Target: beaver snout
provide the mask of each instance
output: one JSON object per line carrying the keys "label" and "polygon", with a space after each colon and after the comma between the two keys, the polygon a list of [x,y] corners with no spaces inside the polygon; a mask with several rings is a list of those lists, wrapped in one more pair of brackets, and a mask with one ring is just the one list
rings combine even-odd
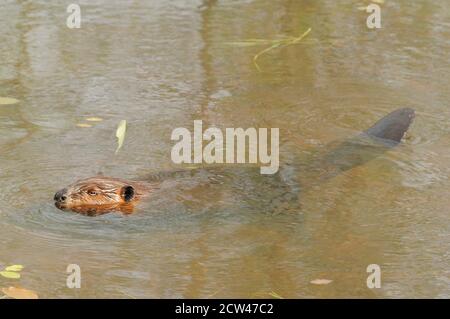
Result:
{"label": "beaver snout", "polygon": [[60,203],[64,202],[67,198],[67,189],[65,188],[55,193],[54,198],[55,202]]}

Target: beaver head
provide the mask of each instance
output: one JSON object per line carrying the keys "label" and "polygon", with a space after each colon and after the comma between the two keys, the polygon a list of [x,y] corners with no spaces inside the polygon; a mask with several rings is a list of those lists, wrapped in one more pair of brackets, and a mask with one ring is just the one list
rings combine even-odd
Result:
{"label": "beaver head", "polygon": [[114,211],[120,211],[126,213],[132,213],[134,205],[139,199],[148,193],[149,187],[143,183],[102,176],[97,176],[78,181],[59,191],[54,195],[55,206],[62,210],[68,210],[89,215],[96,215]]}

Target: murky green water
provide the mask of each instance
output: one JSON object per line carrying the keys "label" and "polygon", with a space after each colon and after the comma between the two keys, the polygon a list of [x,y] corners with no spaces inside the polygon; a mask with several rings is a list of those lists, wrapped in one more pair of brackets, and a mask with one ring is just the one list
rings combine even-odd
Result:
{"label": "murky green water", "polygon": [[[449,297],[449,189],[450,134],[449,112],[450,7],[447,1],[387,1],[382,6],[382,29],[375,31],[365,27],[366,13],[357,9],[368,1],[141,1],[126,5],[123,1],[81,1],[82,29],[69,29],[65,26],[69,1],[0,1],[0,96],[18,97],[20,104],[0,107],[0,266],[24,264],[21,280],[0,279],[0,287],[19,286],[37,291],[40,297],[119,297],[269,297],[272,292],[285,297]],[[77,179],[101,172],[122,178],[137,178],[151,172],[177,167],[170,161],[171,131],[178,126],[192,128],[194,118],[219,127],[280,127],[281,161],[283,176],[303,175],[295,166],[297,158],[334,140],[353,136],[393,109],[407,106],[417,109],[416,120],[404,144],[370,162],[319,185],[302,185],[299,196],[301,207],[276,214],[266,200],[274,194],[264,178],[244,168],[215,185],[193,177],[186,193],[180,188],[161,194],[130,217],[114,214],[90,218],[57,210],[53,205],[53,192]],[[270,51],[259,58],[260,73],[253,64],[252,57],[267,46],[240,47],[229,43],[253,38],[274,39],[280,36],[298,36],[311,26],[312,31],[302,43]],[[79,264],[82,271],[82,289],[66,288],[66,265]],[[366,266],[377,263],[382,268],[382,288],[368,290]],[[115,156],[115,129],[122,118],[129,122],[124,148]],[[103,118],[87,129],[76,126],[90,116]],[[312,285],[309,281],[320,278],[333,280],[329,285]]]}

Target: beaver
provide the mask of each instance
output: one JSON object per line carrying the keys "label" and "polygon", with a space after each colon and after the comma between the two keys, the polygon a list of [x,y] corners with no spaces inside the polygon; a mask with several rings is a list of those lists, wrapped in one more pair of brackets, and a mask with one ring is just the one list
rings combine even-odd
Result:
{"label": "beaver", "polygon": [[[327,152],[319,158],[317,156],[312,159],[313,165],[306,166],[304,172],[306,176],[316,171],[321,173],[312,176],[316,180],[324,180],[357,166],[361,165],[385,152],[400,143],[415,116],[414,110],[410,108],[402,108],[394,111],[385,116],[364,132],[354,137],[327,148]],[[103,176],[95,176],[86,179],[82,179],[58,191],[54,196],[55,206],[62,210],[67,210],[91,216],[117,211],[126,214],[132,213],[137,203],[152,194],[158,187],[159,181],[136,181]],[[273,186],[281,189],[284,186]]]}

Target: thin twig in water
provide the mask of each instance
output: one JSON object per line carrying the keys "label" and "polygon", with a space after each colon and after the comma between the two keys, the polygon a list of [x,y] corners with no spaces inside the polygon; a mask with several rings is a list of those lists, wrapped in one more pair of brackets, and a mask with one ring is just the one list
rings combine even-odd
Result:
{"label": "thin twig in water", "polygon": [[311,32],[311,28],[310,28],[298,37],[294,37],[294,38],[291,37],[286,39],[280,40],[273,40],[272,42],[273,44],[269,47],[263,50],[256,54],[253,58],[253,62],[256,68],[259,72],[261,72],[261,68],[259,66],[257,62],[257,59],[262,55],[276,48],[280,47],[284,47],[298,43]]}

